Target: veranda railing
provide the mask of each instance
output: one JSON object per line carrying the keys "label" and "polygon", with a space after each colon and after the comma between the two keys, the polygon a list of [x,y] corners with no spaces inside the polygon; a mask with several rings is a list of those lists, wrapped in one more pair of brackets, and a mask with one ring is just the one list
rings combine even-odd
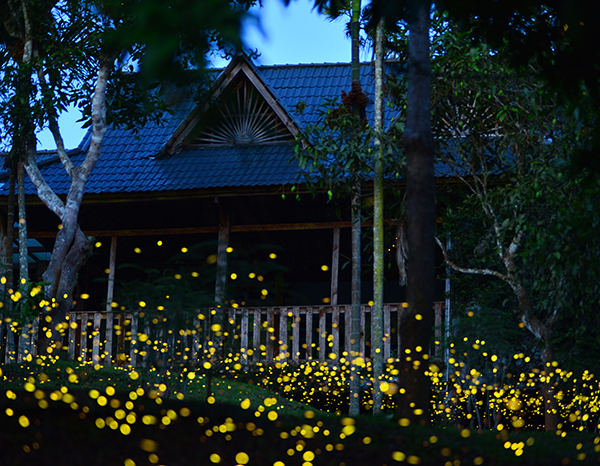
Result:
{"label": "veranda railing", "polygon": [[[63,342],[63,350],[74,360],[99,364],[129,365],[133,366],[163,364],[192,366],[209,357],[215,334],[211,324],[211,311],[200,311],[188,320],[188,325],[171,325],[167,315],[158,318],[142,312],[117,313],[93,312],[69,312],[69,327]],[[227,309],[228,321],[225,331],[225,355],[231,353],[242,365],[257,362],[297,362],[309,360],[337,360],[350,352],[350,305],[288,306]],[[8,362],[26,360],[36,355],[35,344],[39,325],[37,319],[23,326],[18,334],[9,328],[0,333],[0,361]],[[383,350],[385,360],[398,357],[400,345],[400,324],[404,307],[400,304],[385,304],[383,310],[383,323],[384,333]],[[360,329],[359,344],[360,352],[369,358],[374,328],[371,324],[371,307],[362,305],[360,315]],[[444,303],[437,301],[434,305],[435,321],[435,340],[441,341]],[[434,356],[441,357],[440,345],[433,345]]]}

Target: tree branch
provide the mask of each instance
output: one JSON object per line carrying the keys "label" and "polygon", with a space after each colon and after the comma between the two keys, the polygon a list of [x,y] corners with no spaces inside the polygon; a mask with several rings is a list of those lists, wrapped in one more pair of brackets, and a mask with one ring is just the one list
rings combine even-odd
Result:
{"label": "tree branch", "polygon": [[63,216],[65,207],[63,202],[54,192],[47,183],[40,171],[37,165],[36,156],[35,152],[30,152],[28,156],[25,166],[28,175],[38,192],[38,196],[43,203],[54,213],[60,218]]}
{"label": "tree branch", "polygon": [[[47,102],[48,98],[44,98],[48,114],[49,128],[53,136],[56,146],[58,155],[61,163],[72,180],[74,176],[74,166],[64,147],[64,143],[57,121],[56,111],[52,103]],[[42,95],[47,95],[48,87],[45,76],[40,69],[38,72],[38,77],[42,91]]]}
{"label": "tree branch", "polygon": [[435,237],[436,242],[440,247],[443,253],[444,257],[444,261],[448,266],[457,271],[462,273],[471,274],[492,276],[500,279],[504,281],[512,287],[515,281],[509,276],[494,270],[488,269],[468,268],[459,266],[449,259],[446,248],[439,239],[440,238]]}

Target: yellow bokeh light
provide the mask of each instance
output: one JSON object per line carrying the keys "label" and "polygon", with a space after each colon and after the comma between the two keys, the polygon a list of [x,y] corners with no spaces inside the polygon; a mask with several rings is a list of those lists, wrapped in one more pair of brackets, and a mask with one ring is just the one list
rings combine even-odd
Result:
{"label": "yellow bokeh light", "polygon": [[326,272],[327,271],[329,270],[329,266],[324,264],[324,265],[321,266],[321,270]]}

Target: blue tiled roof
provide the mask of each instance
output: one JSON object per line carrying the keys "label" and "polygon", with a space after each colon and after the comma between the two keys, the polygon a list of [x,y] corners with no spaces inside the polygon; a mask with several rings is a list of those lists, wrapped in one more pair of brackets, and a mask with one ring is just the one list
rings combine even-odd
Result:
{"label": "blue tiled roof", "polygon": [[[86,193],[122,193],[217,188],[284,185],[295,182],[298,178],[299,168],[289,161],[294,151],[294,144],[254,146],[221,146],[185,148],[169,157],[156,157],[176,130],[195,107],[193,99],[179,101],[172,109],[172,113],[165,113],[160,124],[151,123],[135,132],[122,129],[109,129],[103,141],[102,154],[93,171],[86,186]],[[340,98],[342,90],[349,91],[351,87],[351,69],[349,64],[262,66],[254,69],[299,128],[316,122],[319,108],[326,99]],[[39,157],[41,171],[49,184],[57,194],[67,194],[71,182],[55,154],[45,153]],[[361,68],[361,85],[372,101],[367,108],[367,118],[373,119],[374,70],[371,64],[363,64]],[[90,132],[77,150],[71,151],[74,164],[81,164],[89,143]],[[296,111],[296,105],[303,101],[306,106],[301,114]],[[28,194],[35,194],[34,186],[29,181],[26,189]],[[7,194],[7,182],[0,187],[0,194]],[[388,114],[386,120],[390,122],[392,115]]]}

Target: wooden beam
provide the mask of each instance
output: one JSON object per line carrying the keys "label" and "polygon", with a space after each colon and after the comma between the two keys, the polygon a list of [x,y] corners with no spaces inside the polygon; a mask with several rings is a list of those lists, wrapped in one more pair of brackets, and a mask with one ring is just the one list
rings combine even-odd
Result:
{"label": "wooden beam", "polygon": [[117,241],[117,236],[112,236],[111,240],[109,258],[109,269],[107,290],[106,307],[106,312],[111,312],[112,308],[111,303],[113,302],[114,292],[114,286],[116,263]]}
{"label": "wooden beam", "polygon": [[227,249],[229,244],[230,228],[230,217],[229,210],[222,204],[224,203],[217,201],[219,208],[219,222],[218,235],[217,258],[217,272],[215,290],[215,301],[218,306],[223,306],[224,296],[227,277]]}
{"label": "wooden beam", "polygon": [[[219,232],[219,226],[210,226],[206,227],[196,227],[164,229],[141,229],[119,230],[84,230],[85,236],[102,237],[129,237],[150,236],[173,235],[190,235],[215,233]],[[232,232],[285,231],[312,230],[343,228],[351,228],[351,222],[347,221],[340,221],[336,222],[289,223],[283,224],[232,225],[229,230]],[[55,238],[58,232],[28,232],[29,238]],[[362,227],[372,227],[372,222],[363,222]],[[395,220],[386,220],[386,224],[391,225],[395,224]]]}
{"label": "wooden beam", "polygon": [[330,304],[334,306],[338,305],[338,288],[339,276],[340,238],[340,227],[334,227],[333,232],[332,264],[331,269],[331,289]]}

